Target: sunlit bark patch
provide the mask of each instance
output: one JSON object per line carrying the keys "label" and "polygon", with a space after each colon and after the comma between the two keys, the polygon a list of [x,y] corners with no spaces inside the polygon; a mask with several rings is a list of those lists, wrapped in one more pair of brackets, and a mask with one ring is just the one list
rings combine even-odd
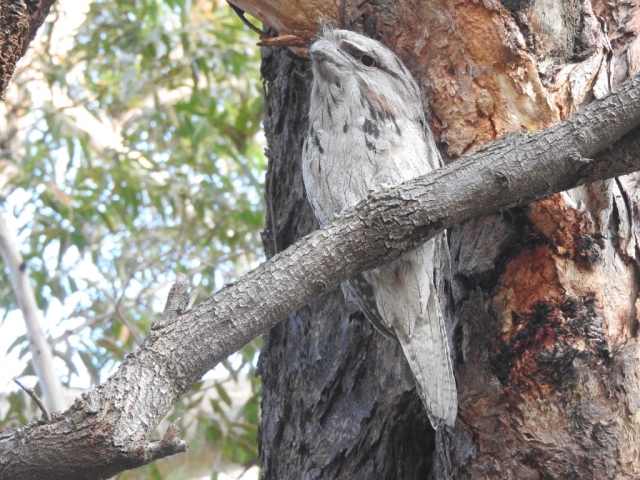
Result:
{"label": "sunlit bark patch", "polygon": [[504,335],[511,335],[516,327],[514,317],[534,310],[535,305],[541,302],[554,303],[560,302],[564,296],[564,290],[559,282],[552,251],[549,246],[541,246],[526,251],[507,265],[504,275],[500,279],[498,287],[492,298],[492,306],[501,321],[501,329]]}
{"label": "sunlit bark patch", "polygon": [[[536,231],[543,235],[558,254],[574,258],[576,254],[596,260],[597,256],[593,246],[595,242],[594,237],[596,233],[593,224],[589,221],[586,213],[568,205],[562,194],[557,194],[531,205],[527,217]],[[591,241],[586,239],[591,237]]]}

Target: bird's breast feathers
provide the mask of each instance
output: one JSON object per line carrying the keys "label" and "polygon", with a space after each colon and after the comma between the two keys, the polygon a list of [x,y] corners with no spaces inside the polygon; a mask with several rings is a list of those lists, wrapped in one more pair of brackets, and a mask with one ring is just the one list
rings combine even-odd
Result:
{"label": "bird's breast feathers", "polygon": [[360,115],[354,118],[340,119],[343,128],[335,129],[329,128],[320,121],[311,125],[304,149],[305,160],[303,166],[307,188],[323,190],[322,198],[331,199],[319,209],[323,211],[318,217],[322,224],[330,222],[373,192],[396,185],[431,172],[438,161],[437,152],[430,149],[422,133],[414,123],[392,118],[383,119]]}

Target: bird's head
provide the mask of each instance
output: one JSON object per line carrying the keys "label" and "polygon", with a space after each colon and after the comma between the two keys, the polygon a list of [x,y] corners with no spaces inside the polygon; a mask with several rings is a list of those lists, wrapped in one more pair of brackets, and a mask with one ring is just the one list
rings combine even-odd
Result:
{"label": "bird's head", "polygon": [[[415,81],[409,71],[395,54],[379,42],[352,31],[333,29],[326,29],[312,45],[310,49],[314,75],[314,89],[325,94],[331,93],[332,97],[345,99],[345,95],[338,95],[338,90],[344,90],[349,100],[354,92],[359,93],[362,99],[381,112],[394,117],[400,114],[412,115],[418,110],[422,109],[419,90]],[[361,100],[353,98],[354,102]],[[411,111],[400,112],[407,109]]]}

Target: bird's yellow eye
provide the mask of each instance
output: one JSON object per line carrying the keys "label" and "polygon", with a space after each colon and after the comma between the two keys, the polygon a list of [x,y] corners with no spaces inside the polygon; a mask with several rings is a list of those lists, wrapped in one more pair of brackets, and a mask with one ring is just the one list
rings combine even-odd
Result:
{"label": "bird's yellow eye", "polygon": [[377,63],[374,58],[368,55],[359,55],[357,58],[361,63],[367,67],[374,67],[378,64]]}

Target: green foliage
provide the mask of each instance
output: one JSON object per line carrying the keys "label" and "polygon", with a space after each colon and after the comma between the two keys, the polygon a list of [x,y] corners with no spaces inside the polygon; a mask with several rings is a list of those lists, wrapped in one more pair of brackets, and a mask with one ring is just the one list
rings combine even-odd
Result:
{"label": "green foliage", "polygon": [[[54,41],[62,28],[60,12],[54,11],[45,27],[41,48],[35,46],[25,73],[39,71],[47,89],[42,99],[23,93],[34,84],[17,76],[17,100],[7,114],[7,123],[16,125],[30,115],[34,118],[29,127],[10,129],[0,136],[0,144],[12,153],[0,158],[18,166],[18,173],[4,192],[3,202],[21,222],[22,249],[41,309],[55,318],[54,309],[65,312],[51,332],[55,353],[67,370],[62,376],[64,383],[88,387],[102,381],[148,331],[177,272],[186,272],[199,290],[199,301],[240,275],[263,258],[258,233],[263,223],[262,190],[265,161],[262,153],[261,120],[262,105],[258,50],[253,37],[229,7],[196,0],[94,0],[70,48],[62,56]],[[226,364],[231,380],[249,377],[252,391],[249,401],[230,418],[231,401],[224,382],[213,382],[214,396],[197,389],[181,401],[172,417],[190,418],[203,449],[214,445],[224,461],[248,466],[257,462],[256,437],[260,386],[253,373],[259,342],[253,342]],[[0,271],[0,308],[4,314],[15,308],[6,270]],[[0,422],[0,428],[22,422],[20,395],[12,395],[10,412]],[[164,478],[156,466],[149,466],[144,478]],[[18,338],[13,346],[27,355],[25,338]]]}

